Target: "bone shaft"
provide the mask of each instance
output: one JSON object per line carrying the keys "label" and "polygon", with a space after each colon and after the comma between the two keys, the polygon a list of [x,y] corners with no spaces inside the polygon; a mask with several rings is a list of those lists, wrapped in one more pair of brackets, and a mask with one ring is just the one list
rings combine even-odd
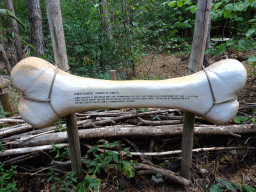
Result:
{"label": "bone shaft", "polygon": [[[128,81],[122,81],[122,85],[118,82],[99,80],[95,82],[95,80],[88,83],[88,79],[85,85],[77,82],[72,84],[77,85],[75,89],[73,85],[73,91],[68,91],[63,94],[59,94],[59,97],[66,97],[65,101],[70,110],[78,111],[106,108],[112,109],[115,108],[122,108],[131,107],[136,108],[151,107],[184,108],[187,110],[195,112],[195,108],[194,105],[202,102],[202,100],[209,100],[211,95],[205,93],[209,93],[209,88],[206,81],[201,79],[199,83],[195,83],[196,79],[190,83],[191,77],[186,77],[180,82],[174,82],[173,80],[151,81],[140,81],[136,82]],[[209,108],[211,103],[207,102],[205,103],[209,105],[201,105],[196,112],[201,113],[207,111]],[[203,83],[204,90],[197,90]],[[61,109],[57,111],[67,111],[67,109]],[[55,101],[65,100],[63,98]]]}

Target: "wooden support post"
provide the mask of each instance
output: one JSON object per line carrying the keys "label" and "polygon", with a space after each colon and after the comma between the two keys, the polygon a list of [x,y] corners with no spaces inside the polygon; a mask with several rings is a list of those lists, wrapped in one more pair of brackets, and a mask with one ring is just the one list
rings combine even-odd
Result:
{"label": "wooden support post", "polygon": [[[53,46],[55,61],[55,62],[59,68],[65,71],[69,71],[68,59],[67,58],[65,41],[62,23],[62,19],[59,0],[45,0],[46,7],[48,19],[51,35]],[[72,171],[76,172],[78,179],[79,182],[83,181],[82,163],[81,160],[80,143],[78,133],[77,122],[75,114],[71,114],[66,117],[66,121],[68,138],[70,150],[72,169]]]}
{"label": "wooden support post", "polygon": [[111,79],[112,80],[118,80],[117,74],[116,70],[112,70],[110,71]]}
{"label": "wooden support post", "polygon": [[[203,62],[205,47],[208,29],[209,21],[209,16],[211,8],[211,4],[212,0],[198,0],[197,7],[196,19],[194,32],[191,55],[188,67],[189,67],[189,74],[196,72],[200,70]],[[194,127],[195,115],[189,112],[185,112],[184,117],[183,131],[182,142],[182,150],[181,171],[181,175],[187,179],[190,179],[190,171],[192,159],[193,138],[194,136]]]}

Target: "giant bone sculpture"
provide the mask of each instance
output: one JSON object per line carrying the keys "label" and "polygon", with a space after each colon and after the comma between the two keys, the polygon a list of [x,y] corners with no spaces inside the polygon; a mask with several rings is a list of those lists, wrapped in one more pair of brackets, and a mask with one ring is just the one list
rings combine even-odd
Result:
{"label": "giant bone sculpture", "polygon": [[88,110],[92,110],[106,108],[106,109],[131,107],[136,108],[150,107],[169,108],[179,108],[202,116],[210,122],[217,124],[221,124],[226,122],[233,118],[237,112],[239,104],[235,97],[244,86],[246,81],[246,71],[242,64],[237,60],[229,59],[218,62],[203,70],[188,76],[164,80],[145,80],[119,81],[101,80],[74,76],[59,69],[55,66],[42,59],[34,57],[29,57],[21,61],[15,66],[11,72],[11,83],[23,93],[23,97],[18,106],[19,112],[23,119],[34,127],[39,128],[49,126],[56,122],[60,118],[72,113]]}

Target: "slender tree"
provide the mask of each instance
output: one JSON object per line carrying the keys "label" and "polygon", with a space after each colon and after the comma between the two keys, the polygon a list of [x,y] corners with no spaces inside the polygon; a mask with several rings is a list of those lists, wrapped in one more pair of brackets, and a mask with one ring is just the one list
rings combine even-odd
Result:
{"label": "slender tree", "polygon": [[34,47],[34,51],[32,54],[32,56],[41,57],[41,55],[44,51],[44,43],[42,25],[42,17],[41,13],[40,4],[39,0],[27,0],[27,6],[29,19],[30,27],[30,39],[31,43]]}
{"label": "slender tree", "polygon": [[3,36],[2,27],[1,29],[2,23],[0,21],[0,45],[1,43],[4,47],[5,45],[5,44]]}
{"label": "slender tree", "polygon": [[[15,50],[16,48],[17,61],[20,61],[21,60],[23,55],[22,46],[20,41],[18,28],[16,20],[12,18],[10,18],[12,28],[15,34],[14,40]],[[13,6],[12,1],[12,0],[5,0],[6,7],[14,16],[15,14]]]}
{"label": "slender tree", "polygon": [[[206,51],[209,47],[210,45],[210,38],[211,24],[211,18],[209,18],[209,22],[207,36],[205,48]],[[204,57],[203,61],[203,65],[204,67],[208,67],[210,65],[209,60],[209,54],[205,54]]]}
{"label": "slender tree", "polygon": [[104,16],[103,17],[104,29],[106,33],[108,39],[113,39],[112,33],[112,29],[110,23],[108,15],[108,11],[107,2],[106,0],[102,0],[102,6],[103,10],[102,11]]}

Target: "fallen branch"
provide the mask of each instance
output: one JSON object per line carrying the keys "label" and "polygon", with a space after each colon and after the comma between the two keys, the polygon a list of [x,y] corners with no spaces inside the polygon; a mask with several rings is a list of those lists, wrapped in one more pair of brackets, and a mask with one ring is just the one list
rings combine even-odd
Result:
{"label": "fallen branch", "polygon": [[4,166],[12,165],[15,164],[25,161],[29,159],[31,159],[35,157],[39,156],[39,152],[35,152],[35,153],[26,154],[21,156],[16,157],[5,161],[1,163],[5,165]]}
{"label": "fallen branch", "polygon": [[155,121],[145,120],[139,117],[138,116],[139,121],[138,125],[150,125],[155,126],[168,125],[181,124],[182,122],[182,120],[167,120]]}
{"label": "fallen branch", "polygon": [[[51,145],[46,145],[44,146],[31,147],[23,148],[13,149],[5,150],[4,152],[0,151],[0,156],[16,155],[29,153],[41,151],[49,150],[53,149],[53,146]],[[66,147],[70,145],[68,144],[56,144],[55,147],[57,148]]]}
{"label": "fallen branch", "polygon": [[8,129],[0,131],[0,137],[4,137],[9,135],[13,135],[13,134],[22,132],[26,131],[33,128],[32,127],[32,126],[26,123],[23,124],[18,126],[13,126],[8,128]]}
{"label": "fallen branch", "polygon": [[[183,125],[171,125],[151,127],[146,126],[122,125],[117,125],[115,126],[107,126],[102,128],[88,129],[78,130],[79,138],[84,139],[115,137],[132,136],[160,136],[181,135],[183,132]],[[256,129],[254,125],[248,124],[240,124],[238,125],[228,125],[224,126],[208,125],[196,125],[195,130],[195,134],[202,135],[228,135],[237,134],[252,133],[256,133]],[[59,132],[55,133],[48,134],[31,139],[18,145],[19,147],[26,146],[32,146],[47,145],[54,142],[59,143],[63,143],[67,142],[67,132]]]}
{"label": "fallen branch", "polygon": [[122,113],[119,111],[112,112],[114,111],[106,112],[97,112],[89,111],[91,112],[87,112],[81,115],[80,113],[79,117],[80,116],[84,115],[82,116],[97,117],[118,117],[123,115],[132,114],[128,112]]}
{"label": "fallen branch", "polygon": [[[173,151],[157,152],[131,152],[129,153],[133,156],[161,156],[166,155],[179,154],[183,151],[181,150],[177,150]],[[218,150],[224,150],[241,149],[256,149],[255,147],[212,147],[210,148],[204,148],[192,149],[192,152],[211,151]],[[96,151],[103,152],[108,152],[112,150],[104,150],[100,148]],[[82,144],[85,146],[90,149],[93,146],[86,144]],[[116,154],[120,154],[120,152],[115,151],[111,151]]]}
{"label": "fallen branch", "polygon": [[24,123],[26,122],[22,119],[7,118],[2,118],[4,119],[0,119],[0,124],[9,123]]}
{"label": "fallen branch", "polygon": [[47,132],[52,130],[56,130],[56,127],[52,126],[53,127],[42,128],[44,129],[38,129],[32,130],[28,132],[24,132],[19,134],[14,135],[1,139],[2,142],[6,144],[11,144],[14,143],[12,142],[17,143],[21,141],[25,141],[26,139],[27,138],[31,136],[32,135],[41,134],[39,133]]}
{"label": "fallen branch", "polygon": [[135,114],[130,114],[117,117],[114,117],[110,119],[106,120],[97,121],[84,124],[83,127],[86,128],[98,126],[103,125],[110,123],[113,123],[114,122],[123,120],[132,118],[145,116],[149,115],[153,115],[161,113],[167,112],[170,110],[159,110],[155,111],[147,112]]}
{"label": "fallen branch", "polygon": [[140,163],[139,165],[135,165],[135,169],[146,169],[151,171],[151,173],[155,174],[159,173],[168,179],[169,179],[180,184],[185,185],[189,185],[190,183],[190,181],[169,170],[168,170],[157,168],[156,167],[145,164]]}

